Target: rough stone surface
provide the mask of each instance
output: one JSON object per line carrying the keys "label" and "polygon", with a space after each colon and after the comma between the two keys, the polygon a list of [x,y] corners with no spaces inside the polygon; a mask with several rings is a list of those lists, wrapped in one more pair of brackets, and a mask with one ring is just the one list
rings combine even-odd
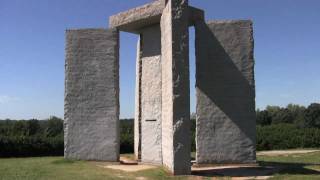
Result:
{"label": "rough stone surface", "polygon": [[141,47],[140,41],[140,37],[137,44],[137,49],[136,68],[136,75],[135,94],[135,110],[134,129],[134,151],[135,157],[136,159],[140,159],[141,143],[140,144],[141,136],[141,131],[140,127],[141,119],[141,105],[140,107],[141,101],[140,97],[141,90],[140,92],[141,86],[140,82],[141,74],[141,60],[140,45]]}
{"label": "rough stone surface", "polygon": [[255,96],[254,73],[253,42],[253,36],[252,21],[241,20],[237,21],[213,21],[206,24],[203,22],[196,22],[196,83],[197,105],[196,110],[197,118],[196,129],[197,127],[196,141],[197,145],[196,160],[198,164],[219,163],[252,163],[256,161],[255,146],[256,142],[255,119]]}
{"label": "rough stone surface", "polygon": [[205,19],[205,12],[201,9],[196,8],[191,6],[190,5],[188,9],[189,11],[189,21],[188,19],[189,26],[194,26],[196,22],[200,21],[204,21]]}
{"label": "rough stone surface", "polygon": [[157,0],[155,1],[136,8],[131,9],[127,11],[111,16],[110,15],[109,22],[109,27],[112,28],[116,27],[123,31],[132,32],[136,33],[139,32],[138,30],[144,27],[149,26],[155,24],[159,24],[162,12],[165,6],[165,0]]}
{"label": "rough stone surface", "polygon": [[[110,16],[109,21],[109,27],[112,28],[117,28],[122,31],[130,32],[140,34],[142,29],[160,23],[161,16],[163,11],[165,7],[165,0],[156,0],[156,1],[146,4],[142,6],[131,9],[127,11],[116,14],[117,15]],[[194,22],[198,20],[204,20],[204,11],[197,8],[190,6],[189,5],[188,9],[189,13],[189,17],[188,21],[190,26],[194,25]]]}
{"label": "rough stone surface", "polygon": [[80,30],[68,30],[66,33],[66,53],[65,76],[65,115],[64,119],[65,133],[65,158],[71,159],[92,160],[119,161],[119,64],[119,34],[117,30],[113,29],[109,30],[103,29],[82,29]]}
{"label": "rough stone surface", "polygon": [[189,49],[188,45],[189,41],[188,30],[188,20],[189,16],[188,9],[188,0],[168,0],[166,7],[163,12],[161,19],[161,23],[162,65],[162,145],[163,163],[174,175],[185,174],[190,174],[191,169],[190,158],[190,109],[189,86]]}
{"label": "rough stone surface", "polygon": [[143,29],[141,34],[142,46],[141,53],[142,65],[141,88],[141,114],[142,112],[141,121],[141,134],[141,161],[143,162],[157,164],[162,164],[161,141],[161,39],[160,26],[156,25]]}

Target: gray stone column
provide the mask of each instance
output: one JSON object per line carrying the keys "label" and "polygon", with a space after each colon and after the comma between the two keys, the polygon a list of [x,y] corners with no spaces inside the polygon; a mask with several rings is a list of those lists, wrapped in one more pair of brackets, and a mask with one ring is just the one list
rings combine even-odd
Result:
{"label": "gray stone column", "polygon": [[66,33],[66,51],[65,74],[65,119],[64,124],[65,158],[71,159],[90,160],[119,161],[119,32],[115,29],[81,29],[79,30],[68,30]]}
{"label": "gray stone column", "polygon": [[160,24],[144,28],[141,31],[141,61],[142,65],[141,86],[141,161],[143,162],[157,164],[162,164],[161,137],[161,96],[161,34],[159,25]]}
{"label": "gray stone column", "polygon": [[254,61],[253,54],[253,36],[252,21],[240,20],[238,21],[212,21],[207,24],[201,21],[197,22],[195,27],[196,33],[196,84],[197,104],[196,111],[197,117],[196,130],[196,142],[197,146],[196,159],[197,163],[201,164],[216,163],[250,163],[255,162],[256,156],[255,152],[256,136],[255,109]]}
{"label": "gray stone column", "polygon": [[141,47],[140,41],[140,37],[137,43],[137,48],[136,67],[136,74],[135,93],[135,110],[134,129],[134,151],[135,157],[136,159],[140,159],[141,143],[141,83],[141,72],[142,68],[141,63],[141,58],[140,45]]}
{"label": "gray stone column", "polygon": [[162,72],[162,145],[163,163],[174,175],[185,174],[190,174],[191,169],[190,156],[190,146],[191,142],[190,137],[190,107],[189,84],[189,47],[188,20],[189,16],[188,11],[188,2],[185,0],[168,0],[162,15],[161,20]]}

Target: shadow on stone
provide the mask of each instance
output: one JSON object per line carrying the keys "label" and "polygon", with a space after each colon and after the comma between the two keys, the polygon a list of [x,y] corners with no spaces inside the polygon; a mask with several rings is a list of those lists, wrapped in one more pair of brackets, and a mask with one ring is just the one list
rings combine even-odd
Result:
{"label": "shadow on stone", "polygon": [[[196,84],[197,92],[197,121],[198,145],[200,149],[197,150],[203,158],[199,163],[203,163],[209,161],[221,163],[247,163],[255,161],[255,144],[256,140],[255,135],[255,94],[254,83],[248,81],[253,77],[253,73],[250,68],[254,60],[249,57],[247,40],[243,40],[241,36],[248,36],[247,31],[242,32],[242,29],[234,25],[230,25],[231,29],[221,27],[216,28],[214,23],[210,27],[204,22],[199,22],[196,26],[196,66],[197,70],[196,75],[197,80]],[[224,32],[225,29],[235,34],[228,34],[228,32]],[[229,54],[236,51],[232,58]],[[218,33],[219,38],[215,36],[214,32]],[[210,153],[207,149],[211,149]],[[211,157],[209,158],[208,153]]]}

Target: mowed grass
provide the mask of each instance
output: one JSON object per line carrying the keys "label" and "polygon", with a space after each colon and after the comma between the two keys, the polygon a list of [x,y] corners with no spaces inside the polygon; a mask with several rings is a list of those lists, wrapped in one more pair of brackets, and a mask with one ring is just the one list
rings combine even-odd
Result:
{"label": "mowed grass", "polygon": [[289,180],[320,180],[320,152],[313,152],[315,153],[297,154],[288,155],[274,156],[258,156],[259,164],[263,166],[268,166],[279,167],[280,171],[279,173],[273,174],[272,180],[284,179]]}
{"label": "mowed grass", "polygon": [[167,177],[167,173],[161,168],[130,173],[98,167],[96,162],[94,162],[65,160],[63,157],[37,157],[33,158],[4,158],[0,159],[0,180],[9,180],[16,179],[31,180],[44,179],[48,180],[52,179],[65,180],[84,180],[119,179],[134,179],[144,177],[148,179],[162,179]]}
{"label": "mowed grass", "polygon": [[[98,167],[95,162],[77,161],[64,160],[63,157],[37,157],[35,158],[6,158],[0,159],[0,179],[8,180],[17,179],[30,179],[34,180],[41,179],[51,179],[68,180],[72,179],[77,180],[88,179],[92,180],[109,179],[185,179],[194,179],[196,176],[178,176],[174,177],[168,174],[163,168],[159,168],[131,173]],[[274,174],[271,179],[320,179],[320,152],[315,152],[315,153],[281,156],[259,156],[258,158],[260,165],[267,166],[280,167],[278,173]],[[208,179],[212,177],[200,177],[197,179]],[[230,177],[218,177],[222,179],[230,179]]]}

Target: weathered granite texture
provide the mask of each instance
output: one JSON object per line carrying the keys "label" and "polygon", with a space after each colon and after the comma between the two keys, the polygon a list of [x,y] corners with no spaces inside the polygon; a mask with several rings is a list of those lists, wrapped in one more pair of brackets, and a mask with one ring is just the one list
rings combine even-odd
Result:
{"label": "weathered granite texture", "polygon": [[[112,28],[118,28],[119,30],[134,33],[140,34],[142,29],[160,23],[161,16],[163,11],[165,7],[165,0],[156,0],[152,2],[139,7],[134,8],[124,12],[119,13],[115,15],[109,17],[109,27]],[[191,7],[193,6],[188,6],[188,13],[189,19],[187,20],[190,26],[193,26],[196,21],[200,20],[204,20],[204,11],[197,8]]]}
{"label": "weathered granite texture", "polygon": [[135,158],[137,159],[141,159],[141,79],[140,81],[141,77],[142,73],[141,74],[142,69],[141,56],[140,45],[141,47],[140,39],[140,37],[137,43],[137,49],[136,66],[136,70],[135,97],[135,110],[134,129],[134,150]]}
{"label": "weathered granite texture", "polygon": [[79,30],[68,30],[66,33],[66,51],[65,74],[65,115],[64,119],[65,143],[65,158],[71,159],[92,160],[119,161],[119,34],[117,30],[113,29],[81,29]]}
{"label": "weathered granite texture", "polygon": [[136,8],[131,9],[127,11],[111,16],[110,15],[109,22],[109,27],[113,28],[116,27],[123,31],[138,33],[141,28],[155,24],[159,24],[162,12],[165,6],[165,0],[157,0],[152,2]]}
{"label": "weathered granite texture", "polygon": [[162,145],[163,163],[174,175],[185,174],[190,174],[191,169],[190,158],[190,109],[189,86],[189,53],[188,14],[188,0],[168,0],[166,7],[163,12],[161,19],[161,42],[162,46],[161,50],[162,72]]}
{"label": "weathered granite texture", "polygon": [[188,11],[189,11],[188,13],[189,19],[188,17],[188,22],[189,26],[194,26],[196,22],[201,21],[205,21],[205,12],[201,9],[196,8],[191,6],[189,6]]}
{"label": "weathered granite texture", "polygon": [[196,83],[197,105],[196,110],[197,118],[196,129],[197,127],[196,141],[197,145],[196,160],[198,164],[217,163],[250,163],[255,162],[256,158],[255,151],[256,138],[255,119],[255,89],[254,80],[253,35],[252,22],[245,20],[239,20],[237,21],[212,21],[207,24],[203,22],[197,22],[195,27],[196,33]]}
{"label": "weathered granite texture", "polygon": [[155,26],[151,26],[142,30],[141,36],[142,44],[141,53],[142,65],[141,88],[141,115],[142,113],[141,122],[141,161],[143,162],[157,164],[162,164],[161,133],[161,66],[161,39],[160,26],[156,24]]}

